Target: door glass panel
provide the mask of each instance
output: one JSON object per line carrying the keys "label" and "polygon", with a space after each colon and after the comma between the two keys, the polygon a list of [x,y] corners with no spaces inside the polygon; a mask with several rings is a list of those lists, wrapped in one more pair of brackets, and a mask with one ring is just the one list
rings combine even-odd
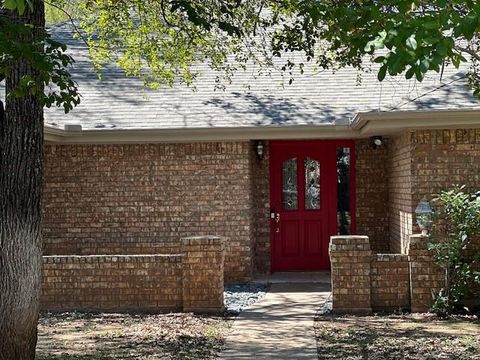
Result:
{"label": "door glass panel", "polygon": [[316,160],[306,157],[304,161],[305,177],[305,209],[320,209],[320,162]]}
{"label": "door glass panel", "polygon": [[298,208],[298,196],[297,173],[297,158],[292,158],[283,162],[282,172],[283,174],[283,186],[282,191],[283,197],[282,196],[283,205],[284,210],[294,210]]}
{"label": "door glass panel", "polygon": [[350,148],[346,147],[339,147],[337,150],[337,209],[337,234],[342,235],[349,235],[351,232],[351,222],[350,199]]}

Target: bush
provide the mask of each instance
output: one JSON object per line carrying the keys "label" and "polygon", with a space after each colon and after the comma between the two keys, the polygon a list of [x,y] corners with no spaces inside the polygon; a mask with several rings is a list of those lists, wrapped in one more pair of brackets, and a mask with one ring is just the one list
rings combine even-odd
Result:
{"label": "bush", "polygon": [[431,310],[439,314],[445,315],[457,310],[461,302],[472,288],[473,283],[480,284],[480,272],[474,270],[480,259],[480,255],[467,252],[471,249],[472,238],[480,234],[480,191],[472,194],[464,192],[464,187],[455,186],[450,190],[441,192],[434,200],[436,210],[435,215],[435,224],[430,235],[428,247],[434,254],[434,261],[445,271],[445,285],[437,295]]}

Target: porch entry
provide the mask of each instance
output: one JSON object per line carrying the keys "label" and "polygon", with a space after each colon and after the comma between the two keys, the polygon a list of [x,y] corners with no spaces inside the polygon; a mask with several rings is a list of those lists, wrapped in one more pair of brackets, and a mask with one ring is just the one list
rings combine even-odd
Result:
{"label": "porch entry", "polygon": [[354,232],[355,224],[354,213],[354,141],[270,141],[270,191],[271,211],[270,215],[271,253],[271,271],[292,271],[329,270],[328,244],[330,236],[338,234],[344,235]]}

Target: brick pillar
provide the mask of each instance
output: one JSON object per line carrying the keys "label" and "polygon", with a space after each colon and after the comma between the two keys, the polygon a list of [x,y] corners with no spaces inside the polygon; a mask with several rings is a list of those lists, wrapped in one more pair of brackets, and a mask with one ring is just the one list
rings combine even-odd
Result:
{"label": "brick pillar", "polygon": [[410,277],[410,286],[411,312],[424,312],[428,311],[433,303],[434,296],[444,284],[444,277],[443,270],[433,262],[432,254],[427,248],[428,239],[426,235],[416,234],[409,237],[409,244],[407,249],[409,257]]}
{"label": "brick pillar", "polygon": [[336,313],[360,313],[371,312],[371,267],[372,253],[368,236],[358,236],[331,236],[329,249],[331,264],[332,293],[333,297],[333,311]]}
{"label": "brick pillar", "polygon": [[183,310],[186,312],[211,313],[221,313],[224,309],[223,299],[224,283],[225,238],[214,236],[200,236],[198,237],[192,237],[182,238],[182,248],[184,256],[183,261]]}

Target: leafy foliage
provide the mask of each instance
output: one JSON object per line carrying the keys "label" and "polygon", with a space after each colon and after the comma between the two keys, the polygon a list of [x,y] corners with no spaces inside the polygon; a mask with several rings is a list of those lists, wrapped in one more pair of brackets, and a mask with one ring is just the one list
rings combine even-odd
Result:
{"label": "leafy foliage", "polygon": [[476,95],[480,95],[478,62],[480,61],[480,45],[478,37],[480,29],[480,4],[475,1],[449,1],[441,0],[427,1],[385,0],[347,1],[284,0],[277,3],[275,7],[277,29],[273,37],[273,51],[278,56],[290,51],[302,51],[307,55],[307,60],[314,59],[321,67],[352,66],[362,69],[365,65],[365,59],[370,58],[379,65],[378,79],[383,80],[387,74],[394,76],[404,74],[407,79],[414,77],[421,82],[428,71],[441,72],[444,65],[450,63],[458,68],[463,62],[471,65],[468,77]]}
{"label": "leafy foliage", "polygon": [[[219,78],[229,79],[236,70],[245,69],[247,61],[255,64],[259,73],[268,72],[275,63],[274,58],[281,58],[285,64],[279,68],[289,74],[292,80],[297,72],[302,73],[307,62],[313,62],[318,68],[331,69],[350,66],[363,70],[371,67],[372,62],[379,64],[374,67],[380,81],[388,75],[395,76],[402,74],[408,79],[414,78],[421,82],[428,71],[441,73],[445,65],[452,64],[457,67],[467,63],[469,70],[466,76],[476,95],[480,96],[480,3],[473,1],[364,0],[360,1],[270,0],[79,0],[75,2],[75,15],[83,19],[81,25],[97,70],[107,63],[117,63],[128,75],[141,77],[153,88],[182,82],[192,86],[199,73],[195,63],[206,62],[214,69],[219,70]],[[3,7],[21,12],[28,8],[31,0],[3,0]],[[68,0],[50,0],[57,9],[73,9]],[[300,61],[291,54],[299,52],[306,56]]]}
{"label": "leafy foliage", "polygon": [[[76,83],[71,78],[68,67],[74,63],[73,58],[66,53],[66,46],[52,39],[48,33],[43,30],[34,42],[31,35],[34,30],[32,24],[19,24],[11,20],[4,9],[0,21],[0,31],[3,35],[0,39],[0,81],[11,74],[13,64],[22,59],[26,60],[32,65],[36,72],[35,79],[30,75],[23,75],[20,81],[20,85],[6,96],[21,96],[29,94],[38,96],[44,105],[48,107],[53,105],[60,106],[67,112],[80,103],[80,97]],[[21,6],[18,11],[26,11]]]}
{"label": "leafy foliage", "polygon": [[475,270],[480,261],[480,256],[469,254],[472,250],[471,245],[473,238],[480,235],[480,191],[473,194],[469,194],[463,191],[464,187],[457,186],[450,190],[441,192],[435,200],[439,207],[435,229],[431,236],[429,247],[434,253],[434,261],[444,269],[445,275],[445,285],[437,296],[433,310],[440,313],[449,313],[455,309],[467,293],[474,282],[480,285],[480,272]]}
{"label": "leafy foliage", "polygon": [[91,55],[98,70],[104,63],[117,63],[129,76],[141,76],[153,89],[165,85],[172,86],[176,81],[192,85],[198,74],[195,64],[199,62],[207,62],[213,68],[231,74],[249,59],[255,59],[256,55],[249,48],[245,42],[255,25],[255,0],[241,1],[233,0],[211,1],[175,0],[171,1],[141,0],[110,1],[98,0],[81,1],[82,27],[86,34]]}

